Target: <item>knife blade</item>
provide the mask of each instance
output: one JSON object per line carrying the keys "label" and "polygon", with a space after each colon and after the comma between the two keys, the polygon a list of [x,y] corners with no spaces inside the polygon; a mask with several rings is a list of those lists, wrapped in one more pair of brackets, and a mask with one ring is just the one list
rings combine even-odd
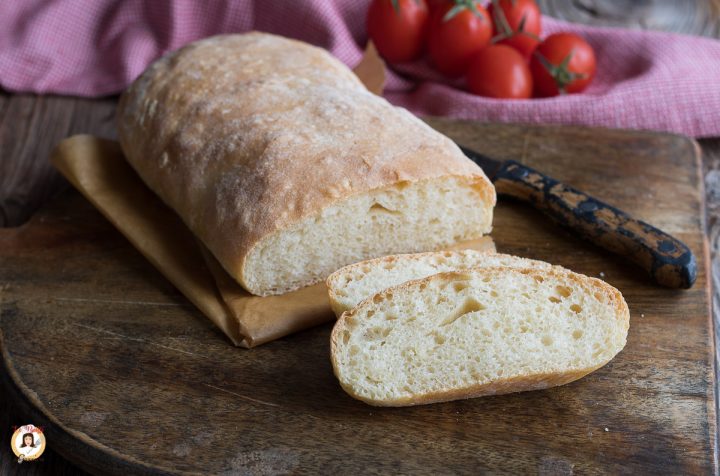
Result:
{"label": "knife blade", "polygon": [[690,249],[681,241],[645,222],[635,219],[628,214],[589,195],[540,172],[513,160],[499,161],[466,147],[458,145],[465,155],[479,165],[494,184],[498,195],[512,197],[528,203],[558,223],[572,230],[585,239],[607,250],[627,258],[648,272],[653,282],[669,288],[691,288],[697,277],[696,258]]}

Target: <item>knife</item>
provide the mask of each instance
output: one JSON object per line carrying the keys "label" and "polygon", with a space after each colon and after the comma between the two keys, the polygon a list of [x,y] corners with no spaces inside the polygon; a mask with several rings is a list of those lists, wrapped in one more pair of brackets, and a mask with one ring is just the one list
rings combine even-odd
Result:
{"label": "knife", "polygon": [[528,203],[555,221],[577,233],[587,240],[605,249],[629,259],[648,272],[653,281],[665,287],[687,289],[693,285],[697,276],[696,259],[692,252],[683,242],[644,222],[633,218],[624,212],[544,174],[513,160],[501,162],[465,147],[459,146],[465,155],[479,165],[494,184],[498,194],[515,198]]}

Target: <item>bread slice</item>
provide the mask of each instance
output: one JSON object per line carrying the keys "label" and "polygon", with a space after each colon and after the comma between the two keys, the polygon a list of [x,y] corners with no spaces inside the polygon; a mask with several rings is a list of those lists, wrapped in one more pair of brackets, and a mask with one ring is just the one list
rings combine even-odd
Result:
{"label": "bread slice", "polygon": [[606,364],[624,347],[629,326],[629,310],[620,292],[602,281],[559,268],[542,269],[491,267],[438,274],[410,282],[382,291],[345,314],[337,321],[331,335],[331,358],[335,374],[344,390],[352,396],[373,405],[388,406],[403,406],[546,388],[572,382]]}
{"label": "bread slice", "polygon": [[118,135],[126,158],[145,183],[176,212],[236,281],[255,295],[282,294],[326,279],[330,273],[350,263],[387,254],[437,250],[459,242],[476,239],[490,231],[496,190],[481,169],[450,140],[407,111],[368,91],[350,69],[322,48],[263,32],[205,38],[167,55],[152,64],[123,95],[118,106]]}
{"label": "bread slice", "polygon": [[547,269],[553,266],[549,263],[500,253],[482,252],[474,250],[447,251],[394,255],[364,261],[346,266],[331,274],[326,281],[330,302],[333,310],[338,317],[344,312],[353,308],[365,299],[385,289],[408,281],[422,278],[439,273],[479,267],[511,267]]}

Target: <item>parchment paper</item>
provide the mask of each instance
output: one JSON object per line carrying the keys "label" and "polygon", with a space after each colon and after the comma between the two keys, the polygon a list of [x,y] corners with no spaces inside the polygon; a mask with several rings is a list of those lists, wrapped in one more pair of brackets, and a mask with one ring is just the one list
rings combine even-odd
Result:
{"label": "parchment paper", "polygon": [[[324,282],[279,296],[260,297],[249,294],[224,270],[209,251],[195,237],[173,210],[168,207],[144,183],[124,158],[119,143],[87,135],[77,135],[64,140],[53,151],[51,162],[139,251],[203,313],[221,329],[235,345],[250,348],[333,319]],[[384,80],[384,66],[371,44],[356,71],[358,75],[373,92],[381,93]],[[471,248],[483,251],[494,251],[494,244],[488,236],[478,240],[457,245],[455,249]]]}

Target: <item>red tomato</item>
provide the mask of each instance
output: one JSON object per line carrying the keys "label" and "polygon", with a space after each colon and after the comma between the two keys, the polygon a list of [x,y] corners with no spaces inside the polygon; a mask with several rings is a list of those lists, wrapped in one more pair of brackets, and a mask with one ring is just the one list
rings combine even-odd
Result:
{"label": "red tomato", "polygon": [[456,0],[452,2],[447,1],[445,6],[437,8],[431,16],[428,42],[428,50],[433,63],[438,71],[448,76],[455,77],[462,75],[468,69],[471,58],[490,43],[492,32],[491,22],[488,14],[484,7],[475,0]]}
{"label": "red tomato", "polygon": [[488,47],[479,52],[473,59],[467,74],[467,81],[470,91],[475,94],[494,98],[517,99],[527,99],[531,97],[533,89],[532,76],[526,60],[518,51],[506,45],[497,44]]}
{"label": "red tomato", "polygon": [[528,58],[540,41],[541,25],[541,16],[539,8],[534,0],[496,0],[489,6],[488,11],[492,19],[495,38],[502,44],[506,44],[516,49]]}
{"label": "red tomato", "polygon": [[392,63],[406,62],[418,58],[422,52],[429,16],[426,0],[373,0],[369,8],[367,18],[367,29],[369,38],[373,41],[380,55]]}
{"label": "red tomato", "polygon": [[531,57],[530,67],[534,81],[535,93],[539,96],[544,97],[555,96],[559,94],[574,93],[584,90],[594,77],[596,69],[596,59],[592,47],[581,37],[572,33],[558,33],[550,36],[539,45]]}

